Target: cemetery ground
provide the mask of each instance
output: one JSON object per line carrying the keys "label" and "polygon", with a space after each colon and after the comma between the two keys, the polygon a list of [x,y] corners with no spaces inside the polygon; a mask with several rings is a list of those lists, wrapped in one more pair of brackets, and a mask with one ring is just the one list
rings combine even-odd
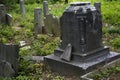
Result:
{"label": "cemetery ground", "polygon": [[[19,4],[15,4],[11,6],[7,6],[7,11],[13,16],[12,25],[13,26],[1,25],[0,26],[0,43],[4,43],[5,44],[7,43],[12,44],[16,44],[20,45],[20,41],[25,41],[25,46],[21,46],[19,53],[19,71],[17,76],[12,78],[0,78],[3,80],[76,80],[79,78],[72,76],[74,77],[68,76],[61,76],[56,73],[52,73],[42,62],[38,61],[35,62],[31,61],[30,62],[30,57],[33,56],[37,55],[38,56],[44,56],[50,54],[52,54],[55,48],[59,46],[60,42],[60,38],[55,36],[51,34],[47,34],[43,33],[43,34],[36,35],[34,31],[34,8],[38,7],[43,8],[42,3],[35,3],[37,2],[29,3],[29,1],[27,2],[25,2],[26,13],[26,17],[22,17],[22,16],[20,12]],[[110,47],[111,51],[115,51],[120,53],[120,13],[119,15],[120,7],[120,3],[119,1],[115,1],[107,2],[104,0],[105,1],[101,1],[102,5],[103,24],[103,41],[104,45],[106,45]],[[98,74],[91,76],[97,80],[104,79],[115,80],[119,80],[120,72],[120,66],[116,66],[116,67],[108,69]],[[49,3],[49,5],[50,13],[51,13],[56,16],[60,17],[65,9],[69,4],[65,4],[62,2],[58,2],[55,4]],[[91,0],[94,1],[99,1],[97,0]],[[90,0],[88,1],[92,2]]]}

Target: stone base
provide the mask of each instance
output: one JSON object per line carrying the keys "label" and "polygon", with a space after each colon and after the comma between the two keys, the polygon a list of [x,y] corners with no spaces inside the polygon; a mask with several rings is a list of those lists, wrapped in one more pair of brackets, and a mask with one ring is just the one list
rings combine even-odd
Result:
{"label": "stone base", "polygon": [[69,62],[63,60],[62,61],[60,57],[54,55],[54,54],[46,56],[45,58],[45,62],[49,67],[52,71],[57,72],[60,74],[65,75],[71,75],[80,76],[85,74],[91,71],[99,68],[103,66],[103,65],[107,65],[106,64],[115,60],[119,58],[120,58],[120,54],[119,54],[115,52],[109,52],[111,53],[95,58],[94,58],[88,61],[76,61],[72,60]]}

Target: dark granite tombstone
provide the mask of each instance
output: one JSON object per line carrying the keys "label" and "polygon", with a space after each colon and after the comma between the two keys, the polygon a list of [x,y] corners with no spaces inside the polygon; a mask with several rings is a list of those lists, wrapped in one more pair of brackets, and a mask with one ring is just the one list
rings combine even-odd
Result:
{"label": "dark granite tombstone", "polygon": [[19,46],[18,45],[4,44],[0,44],[0,77],[11,77],[15,76],[18,72],[18,61],[19,53],[18,55],[19,51]]}
{"label": "dark granite tombstone", "polygon": [[120,57],[119,54],[112,52],[110,52],[108,47],[104,46],[102,42],[102,18],[100,8],[100,3],[95,3],[94,6],[90,5],[90,3],[88,2],[73,2],[64,12],[61,18],[60,17],[61,31],[61,44],[60,48],[56,49],[55,48],[54,54],[46,56],[45,59],[46,64],[48,64],[48,65],[52,71],[56,71],[62,74],[67,75],[82,75],[93,70],[97,69],[97,68],[106,64],[111,61]]}

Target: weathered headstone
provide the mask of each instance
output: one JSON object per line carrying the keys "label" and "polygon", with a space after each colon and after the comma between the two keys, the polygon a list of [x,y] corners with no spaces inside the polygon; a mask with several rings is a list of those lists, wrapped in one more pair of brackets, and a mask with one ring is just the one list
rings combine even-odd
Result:
{"label": "weathered headstone", "polygon": [[46,14],[44,21],[45,29],[46,33],[56,35],[54,36],[59,36],[60,34],[60,26],[58,18],[52,15],[53,14],[48,14],[47,16]]}
{"label": "weathered headstone", "polygon": [[115,52],[110,52],[108,47],[104,46],[102,42],[102,16],[100,12],[100,7],[90,5],[90,3],[88,2],[73,2],[64,12],[61,18],[60,17],[61,33],[61,46],[57,49],[55,49],[54,54],[46,56],[45,59],[46,64],[49,66],[52,71],[56,71],[62,74],[69,75],[73,75],[80,76],[86,73],[96,69],[99,67],[104,65],[120,57],[120,54],[114,53]]}
{"label": "weathered headstone", "polygon": [[0,24],[12,25],[12,16],[10,14],[6,13],[6,9],[4,5],[2,4],[0,4]]}
{"label": "weathered headstone", "polygon": [[38,34],[42,33],[42,9],[38,8],[35,8],[34,13],[34,21],[35,33]]}
{"label": "weathered headstone", "polygon": [[43,10],[44,16],[48,15],[49,14],[48,1],[44,0],[46,1],[43,1]]}
{"label": "weathered headstone", "polygon": [[25,18],[26,17],[26,13],[25,9],[24,0],[20,0],[19,3],[20,1],[20,9],[23,17]]}
{"label": "weathered headstone", "polygon": [[0,45],[0,65],[1,63],[0,68],[0,77],[7,77],[16,76],[14,75],[18,73],[18,58],[19,46],[17,45],[1,44]]}
{"label": "weathered headstone", "polygon": [[4,5],[2,4],[0,4],[0,23],[2,24],[6,24],[6,10]]}
{"label": "weathered headstone", "polygon": [[60,26],[58,18],[54,16],[51,14],[49,14],[48,1],[45,0],[43,3],[43,7],[44,17],[44,23],[45,27],[43,28],[45,28],[45,32],[49,34],[54,34],[52,35],[59,36],[60,35],[60,31],[58,30],[60,30]]}
{"label": "weathered headstone", "polygon": [[48,14],[50,15],[46,15],[44,18],[45,31],[48,33],[52,34],[52,30],[51,32],[52,28],[52,14]]}
{"label": "weathered headstone", "polygon": [[53,16],[53,24],[52,22],[53,26],[53,34],[56,36],[60,36],[60,25],[59,18],[55,16]]}
{"label": "weathered headstone", "polygon": [[6,16],[6,24],[10,25],[11,27],[12,23],[12,16],[11,15],[7,13]]}

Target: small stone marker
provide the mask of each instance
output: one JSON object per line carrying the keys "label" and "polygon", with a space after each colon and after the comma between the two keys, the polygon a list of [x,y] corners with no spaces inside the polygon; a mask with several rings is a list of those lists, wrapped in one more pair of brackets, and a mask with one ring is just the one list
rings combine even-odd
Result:
{"label": "small stone marker", "polygon": [[6,25],[7,23],[10,27],[12,24],[12,16],[11,15],[7,13],[6,16]]}
{"label": "small stone marker", "polygon": [[20,8],[23,18],[27,17],[26,16],[25,8],[24,1],[25,0],[20,0]]}
{"label": "small stone marker", "polygon": [[48,15],[49,14],[48,1],[43,1],[43,8],[44,16]]}
{"label": "small stone marker", "polygon": [[42,33],[42,9],[38,8],[35,8],[34,13],[34,21],[35,33],[38,34]]}
{"label": "small stone marker", "polygon": [[66,75],[70,75],[81,76],[89,72],[99,68],[116,59],[120,58],[120,54],[114,53],[115,52],[110,52],[108,47],[104,46],[102,42],[102,17],[100,9],[100,3],[98,4],[95,3],[96,6],[91,6],[89,2],[73,2],[64,12],[60,19],[61,31],[61,44],[59,48],[57,49],[55,49],[54,54],[46,56],[45,58],[45,62],[49,67],[52,71],[55,71],[61,74]]}
{"label": "small stone marker", "polygon": [[12,16],[10,14],[6,13],[6,9],[4,5],[2,4],[0,4],[0,24],[6,24],[10,26],[12,25]]}

